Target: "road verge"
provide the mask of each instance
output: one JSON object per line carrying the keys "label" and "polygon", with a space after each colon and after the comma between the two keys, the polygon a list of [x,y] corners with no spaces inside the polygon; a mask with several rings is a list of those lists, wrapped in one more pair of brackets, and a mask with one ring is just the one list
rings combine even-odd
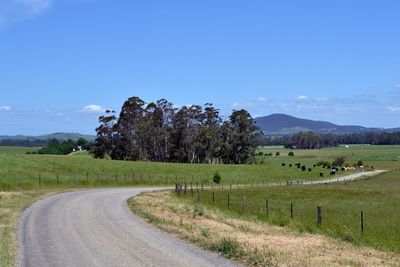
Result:
{"label": "road verge", "polygon": [[234,215],[214,209],[202,207],[190,202],[179,199],[170,191],[145,193],[129,200],[128,204],[132,211],[141,216],[161,229],[170,233],[182,239],[187,240],[203,248],[217,252],[239,263],[250,266],[398,266],[399,256],[392,253],[382,252],[374,249],[357,246],[346,242],[318,235],[297,232],[286,227],[271,226],[267,224],[240,218]]}

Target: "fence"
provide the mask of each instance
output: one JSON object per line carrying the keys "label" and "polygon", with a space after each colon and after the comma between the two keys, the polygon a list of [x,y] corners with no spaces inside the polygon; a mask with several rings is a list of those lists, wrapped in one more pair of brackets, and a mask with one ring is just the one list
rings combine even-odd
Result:
{"label": "fence", "polygon": [[400,215],[398,211],[400,208],[400,204],[394,202],[389,205],[386,203],[379,203],[379,197],[375,201],[359,203],[353,200],[330,199],[321,203],[310,200],[296,198],[292,201],[275,198],[260,194],[264,189],[256,190],[257,194],[252,195],[252,191],[250,185],[246,191],[243,187],[233,190],[220,187],[201,190],[201,187],[181,191],[177,190],[179,197],[190,198],[195,202],[210,208],[215,207],[222,210],[235,213],[245,218],[247,217],[281,226],[291,226],[301,231],[305,231],[313,233],[321,233],[338,238],[357,243],[364,243],[375,247],[384,248],[400,252],[400,228],[398,223],[400,219]]}
{"label": "fence", "polygon": [[171,186],[177,183],[177,182],[190,181],[190,184],[198,186],[208,184],[209,178],[199,177],[194,177],[190,179],[183,178],[172,175],[166,175],[163,177],[156,177],[137,172],[127,173],[96,173],[83,172],[79,173],[43,173],[27,175],[24,178],[21,174],[19,178],[9,177],[0,177],[0,191],[13,191],[36,190],[49,188],[78,188],[101,187],[113,187],[134,186],[138,186],[142,185],[147,186]]}

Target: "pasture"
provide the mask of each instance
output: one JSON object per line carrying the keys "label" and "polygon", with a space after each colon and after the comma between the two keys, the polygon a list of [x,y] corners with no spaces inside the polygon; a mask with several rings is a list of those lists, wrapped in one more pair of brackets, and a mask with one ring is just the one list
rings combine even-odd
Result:
{"label": "pasture", "polygon": [[[176,182],[201,183],[208,184],[215,173],[219,172],[222,176],[225,183],[241,184],[283,182],[290,180],[318,180],[322,172],[324,178],[329,177],[329,169],[313,166],[320,160],[332,161],[336,156],[345,156],[348,162],[353,163],[359,160],[363,160],[365,164],[379,168],[398,168],[400,164],[400,146],[352,146],[348,149],[341,147],[309,151],[305,150],[293,150],[295,157],[288,157],[289,150],[282,148],[262,148],[264,152],[273,153],[273,156],[257,156],[257,164],[237,165],[218,165],[162,163],[101,160],[91,158],[87,153],[80,153],[73,155],[62,156],[54,155],[26,155],[26,151],[33,152],[34,148],[0,147],[0,190],[6,191],[13,190],[24,190],[44,188],[48,189],[57,188],[101,187],[116,186],[149,185],[172,185]],[[295,166],[296,162],[307,167],[304,172]],[[339,171],[339,175],[344,175],[349,173]],[[279,151],[280,156],[274,156]]]}
{"label": "pasture", "polygon": [[[400,174],[397,170],[368,180],[334,185],[302,186],[260,187],[261,184],[291,180],[319,180],[321,171],[325,178],[331,178],[328,169],[314,166],[319,160],[330,161],[339,156],[345,156],[348,163],[353,163],[361,159],[367,165],[373,166],[377,169],[385,168],[392,169],[400,169],[400,146],[352,146],[317,150],[293,150],[295,156],[288,156],[289,150],[282,148],[260,148],[264,155],[272,152],[273,156],[257,156],[257,163],[249,165],[213,165],[112,161],[108,159],[100,160],[93,159],[85,152],[65,156],[25,154],[39,148],[0,147],[0,191],[4,191],[0,195],[0,260],[10,266],[15,258],[15,234],[18,216],[31,202],[50,193],[78,188],[136,186],[147,185],[172,185],[177,182],[200,186],[201,182],[208,185],[215,173],[220,172],[225,187],[223,192],[221,187],[215,188],[215,201],[212,205],[212,192],[205,190],[202,195],[202,205],[220,211],[228,217],[239,217],[245,220],[254,220],[293,228],[301,232],[319,233],[387,250],[399,252],[400,244],[400,231],[396,224],[399,220]],[[323,208],[323,218],[321,226],[316,226],[316,207],[319,203]],[[175,199],[193,205],[196,201],[196,194],[193,198],[188,194]],[[365,215],[365,227],[363,236],[360,231],[360,213],[362,209]],[[227,191],[230,183],[244,185],[237,190]],[[297,162],[308,168],[304,171],[295,166]],[[246,196],[247,206],[243,208],[243,196]],[[229,192],[231,203],[227,207],[227,196]],[[267,199],[269,205],[267,216],[265,205]],[[293,203],[293,219],[289,212]],[[339,171],[339,175],[345,175],[349,173]],[[278,151],[280,156],[275,156]]]}
{"label": "pasture", "polygon": [[[290,227],[302,232],[306,232],[322,234],[359,244],[363,244],[380,249],[400,252],[400,229],[398,223],[400,219],[400,171],[391,171],[369,179],[345,183],[321,185],[299,185],[289,186],[241,188],[230,190],[229,188],[215,187],[214,190],[194,191],[193,198],[190,191],[179,196],[182,201],[198,203],[198,201],[210,208],[215,208],[224,212],[230,216],[266,222],[277,225]],[[322,221],[320,225],[317,224],[317,205],[322,208]],[[363,227],[361,220],[361,212],[363,212]]]}

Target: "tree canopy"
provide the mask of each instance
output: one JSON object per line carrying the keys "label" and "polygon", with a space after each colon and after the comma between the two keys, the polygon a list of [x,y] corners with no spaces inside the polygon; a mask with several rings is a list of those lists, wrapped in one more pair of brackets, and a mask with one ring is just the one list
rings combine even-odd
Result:
{"label": "tree canopy", "polygon": [[203,106],[195,105],[177,108],[170,102],[164,99],[154,102],[146,103],[138,97],[130,97],[123,105],[118,118],[115,111],[107,111],[105,115],[99,118],[100,125],[96,128],[97,136],[96,143],[91,152],[94,157],[103,158],[107,155],[116,160],[138,160],[160,162],[198,163],[216,163],[237,164],[253,162],[261,133],[250,114],[245,110],[233,111],[228,120],[223,120],[218,110],[210,102]]}

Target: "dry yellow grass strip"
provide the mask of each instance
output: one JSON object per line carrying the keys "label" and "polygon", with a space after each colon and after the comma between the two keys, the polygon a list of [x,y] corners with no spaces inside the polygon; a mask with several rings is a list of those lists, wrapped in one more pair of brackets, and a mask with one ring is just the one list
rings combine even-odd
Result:
{"label": "dry yellow grass strip", "polygon": [[374,249],[356,246],[349,243],[322,236],[296,232],[288,228],[273,226],[264,223],[242,220],[215,210],[204,209],[193,203],[189,203],[179,200],[170,192],[163,191],[143,194],[129,201],[131,209],[162,229],[179,237],[190,241],[204,248],[213,250],[248,266],[400,266],[400,258],[397,254],[379,251]]}
{"label": "dry yellow grass strip", "polygon": [[15,266],[17,248],[16,243],[16,235],[19,219],[24,210],[35,201],[49,196],[58,192],[54,191],[28,191],[24,192],[0,192],[0,267],[4,267]]}

